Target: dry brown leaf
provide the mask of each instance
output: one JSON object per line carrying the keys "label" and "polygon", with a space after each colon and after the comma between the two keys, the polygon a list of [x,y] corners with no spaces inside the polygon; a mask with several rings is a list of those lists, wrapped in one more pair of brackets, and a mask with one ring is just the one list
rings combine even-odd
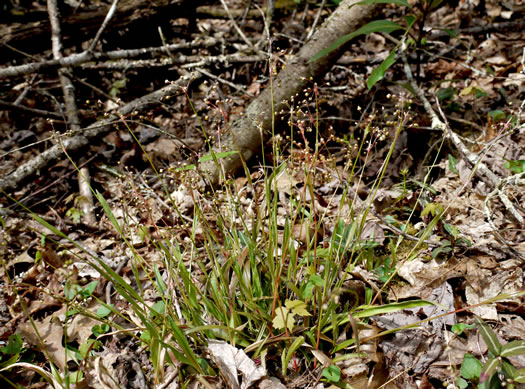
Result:
{"label": "dry brown leaf", "polygon": [[66,306],[63,306],[60,310],[48,316],[42,320],[35,321],[35,325],[38,335],[30,322],[25,322],[20,324],[17,329],[17,333],[21,334],[22,338],[35,348],[42,352],[47,352],[51,360],[59,370],[64,371],[66,362],[72,358],[66,358],[66,351],[62,343],[64,338],[62,321],[66,312]]}
{"label": "dry brown leaf", "polygon": [[[266,375],[266,369],[261,366],[257,366],[245,353],[244,351],[232,346],[226,342],[213,340],[209,340],[208,345],[208,350],[212,358],[217,364],[223,376],[227,381],[230,388],[235,389],[247,389]],[[240,385],[238,379],[239,374],[244,377]]]}

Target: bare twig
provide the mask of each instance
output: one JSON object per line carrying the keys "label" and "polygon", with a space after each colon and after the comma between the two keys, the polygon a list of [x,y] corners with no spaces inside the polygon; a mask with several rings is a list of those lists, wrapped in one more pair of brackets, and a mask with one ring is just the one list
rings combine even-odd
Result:
{"label": "bare twig", "polygon": [[161,26],[158,26],[158,32],[161,39],[162,44],[165,49],[166,54],[169,56],[172,61],[173,61],[175,57],[174,56],[172,52],[167,48],[168,44],[164,34],[162,30]]}
{"label": "bare twig", "polygon": [[[64,174],[52,181],[47,184],[48,185],[40,186],[37,190],[32,191],[18,201],[22,204],[27,204],[32,199],[38,199],[39,194],[46,192],[50,188],[65,180],[66,180],[76,172],[75,170],[71,170],[64,172]],[[77,166],[81,169],[90,163],[96,156],[91,156],[91,157]]]}
{"label": "bare twig", "polygon": [[[201,19],[206,18],[229,18],[229,16],[223,8],[216,6],[208,6],[204,5],[196,8],[196,16]],[[244,10],[236,9],[231,9],[230,12],[231,15],[236,18],[240,17],[244,20],[247,18],[256,18],[260,17],[259,13],[254,10],[249,10],[249,3]]]}
{"label": "bare twig", "polygon": [[[271,37],[268,18],[267,17],[263,10],[256,4],[255,3],[255,8],[256,6],[258,12],[260,13],[263,20],[264,26],[264,33],[259,41],[255,46],[258,48],[263,47],[264,43],[268,42],[267,48],[268,52],[268,58],[270,58],[272,53],[271,52],[272,48],[271,47]],[[271,5],[269,0],[267,7],[267,11]]]}
{"label": "bare twig", "polygon": [[244,92],[245,88],[245,87],[240,86],[233,83],[218,76],[216,76],[205,70],[201,68],[197,68],[196,70],[201,73],[208,77],[216,80],[226,85],[230,86],[230,87],[239,91]]}
{"label": "bare twig", "polygon": [[63,119],[63,116],[55,112],[54,112],[38,109],[27,107],[19,104],[11,103],[1,100],[0,101],[0,107],[4,107],[9,109],[10,110],[17,110],[31,113],[35,115],[47,117],[50,117],[58,119]]}
{"label": "bare twig", "polygon": [[107,13],[103,22],[101,26],[97,32],[95,37],[87,50],[89,52],[93,52],[94,49],[99,40],[101,35],[107,26],[114,15],[117,8],[117,3],[118,5],[119,0],[114,0]]}
{"label": "bare twig", "polygon": [[[76,131],[80,128],[80,121],[78,115],[78,111],[75,100],[74,87],[69,77],[65,73],[64,69],[60,69],[58,73],[63,92],[66,111],[66,116],[71,130]],[[52,43],[52,50],[54,59],[58,60],[62,58],[62,52],[61,54],[62,47],[60,34],[60,28],[58,10],[56,0],[48,0],[47,4],[52,33],[51,39]]]}
{"label": "bare twig", "polygon": [[202,67],[217,63],[225,64],[240,63],[249,63],[258,62],[266,59],[266,56],[258,55],[244,55],[235,53],[237,54],[202,57],[197,55],[189,56],[180,55],[174,58],[166,58],[142,60],[131,60],[123,59],[116,61],[112,61],[94,64],[86,64],[80,65],[84,69],[133,69],[159,67],[163,67],[181,64],[180,68],[186,69]]}
{"label": "bare twig", "polygon": [[99,52],[91,52],[85,51],[79,54],[73,54],[69,56],[51,60],[30,63],[17,66],[11,66],[0,70],[0,79],[35,73],[47,69],[59,67],[78,66],[87,62],[94,61],[98,61],[115,60],[127,58],[132,58],[147,54],[156,54],[166,52],[166,50],[173,51],[183,49],[199,47],[210,47],[218,44],[220,40],[213,38],[206,38],[205,40],[199,39],[189,42],[172,44],[165,46],[126,50],[116,50],[105,53]]}
{"label": "bare twig", "polygon": [[310,30],[307,35],[305,39],[305,41],[308,41],[312,36],[319,21],[320,17],[325,5],[326,1],[327,0],[322,0],[321,5],[320,5],[317,13],[313,23]]}
{"label": "bare twig", "polygon": [[[500,178],[493,173],[481,160],[482,156],[476,158],[472,152],[463,144],[457,135],[450,128],[442,110],[436,98],[436,102],[441,115],[444,119],[449,133],[454,137],[453,142],[463,156],[473,167],[475,171],[480,171],[489,181],[488,183],[493,187],[497,188],[500,183]],[[498,196],[509,212],[520,224],[523,224],[523,219],[517,211],[508,197],[502,190],[498,190]]]}
{"label": "bare twig", "polygon": [[31,89],[32,85],[35,80],[37,76],[38,75],[33,75],[31,79],[26,85],[26,86],[22,92],[16,99],[14,102],[15,105],[17,105],[21,103],[26,96],[30,89]]}
{"label": "bare twig", "polygon": [[502,196],[504,188],[509,185],[516,185],[525,186],[525,173],[519,173],[501,180],[495,189],[487,195],[484,205],[484,212],[488,222],[492,229],[494,234],[499,238],[502,243],[506,245],[509,249],[523,260],[525,260],[525,253],[519,251],[513,248],[501,234],[492,219],[492,213],[489,204],[491,199],[496,195],[501,199],[507,209],[514,210],[515,214],[513,214],[514,218],[523,225],[523,217],[516,211],[511,203],[505,203],[503,199],[508,199],[506,195]]}
{"label": "bare twig", "polygon": [[[268,28],[268,32],[270,27],[272,23],[275,10],[275,6],[276,0],[268,0],[267,3],[267,8],[265,17],[266,23],[265,23]],[[270,34],[268,33],[266,37],[270,38]]]}
{"label": "bare twig", "polygon": [[[421,237],[413,236],[398,228],[388,223],[383,217],[379,215],[374,212],[372,212],[375,216],[379,218],[382,222],[381,226],[384,228],[404,237],[409,240],[418,242],[421,241]],[[431,247],[436,247],[440,245],[440,243],[434,242],[430,240],[423,240],[422,242],[426,244]]]}
{"label": "bare twig", "polygon": [[[477,34],[494,32],[511,31],[517,31],[522,30],[525,26],[525,22],[522,18],[522,20],[513,21],[497,23],[489,23],[478,26],[461,29],[457,29],[457,34]],[[433,32],[427,36],[427,40],[436,40],[445,37],[450,37],[449,33],[442,30],[438,30]]]}
{"label": "bare twig", "polygon": [[226,3],[225,0],[221,0],[221,4],[222,4],[235,29],[241,38],[247,43],[250,48],[255,49],[254,45],[253,44],[246,36],[240,28],[235,21],[235,20],[230,12],[229,8]]}
{"label": "bare twig", "polygon": [[79,190],[79,198],[78,204],[83,217],[85,223],[90,226],[94,226],[96,222],[96,218],[94,212],[94,204],[93,193],[90,186],[91,177],[90,176],[89,168],[86,166],[79,170],[77,175]]}
{"label": "bare twig", "polygon": [[258,62],[267,59],[265,55],[244,55],[241,53],[235,53],[237,54],[202,57],[203,56],[180,56],[177,61],[185,64],[180,67],[185,68],[190,68],[206,66],[216,63],[230,64],[233,63],[245,63]]}
{"label": "bare twig", "polygon": [[473,166],[477,166],[480,173],[488,179],[489,183],[492,187],[496,186],[499,180],[497,176],[483,163],[479,160],[477,156],[468,149],[459,138],[451,129],[450,126],[446,125],[438,116],[432,107],[430,103],[419,86],[415,82],[409,65],[406,59],[406,56],[403,51],[402,57],[404,64],[404,69],[411,86],[414,90],[415,93],[422,103],[425,110],[432,120],[432,128],[442,130],[447,137],[451,140],[454,145],[465,158],[467,162]]}
{"label": "bare twig", "polygon": [[101,89],[82,79],[76,76],[68,71],[67,74],[77,82],[91,89],[108,100],[109,100],[117,104],[118,104],[122,102],[110,95]]}
{"label": "bare twig", "polygon": [[[66,110],[67,123],[71,131],[77,132],[80,128],[80,120],[78,114],[78,110],[75,97],[74,86],[69,76],[66,68],[60,68],[58,73],[63,92]],[[87,166],[81,169],[78,173],[78,181],[80,197],[80,206],[84,220],[87,225],[93,225],[97,222],[94,212],[94,208],[93,195],[90,186],[90,174]],[[48,11],[50,19],[52,35],[52,46],[53,56],[55,60],[59,60],[62,56],[61,47],[60,25],[58,15],[58,8],[55,0],[48,0]]]}

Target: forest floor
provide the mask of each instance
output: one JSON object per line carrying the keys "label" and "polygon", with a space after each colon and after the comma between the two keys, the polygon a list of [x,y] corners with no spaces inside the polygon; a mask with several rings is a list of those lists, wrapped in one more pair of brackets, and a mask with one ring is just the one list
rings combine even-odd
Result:
{"label": "forest floor", "polygon": [[[0,203],[0,381],[4,387],[151,388],[327,388],[331,386],[353,388],[495,388],[502,383],[525,386],[525,304],[524,300],[525,226],[525,130],[523,109],[525,104],[525,6],[516,0],[409,1],[411,7],[387,3],[375,19],[399,23],[401,30],[366,33],[351,40],[347,51],[321,79],[311,80],[263,138],[261,149],[236,172],[225,172],[221,185],[211,186],[200,176],[199,165],[208,158],[220,162],[226,155],[210,153],[210,143],[218,145],[231,124],[265,88],[276,88],[275,77],[310,36],[312,25],[320,25],[337,6],[334,1],[277,1],[271,22],[263,2],[231,0],[200,5],[184,3],[179,14],[161,7],[178,1],[158,1],[158,9],[136,7],[149,18],[144,23],[132,12],[111,20],[95,48],[99,53],[159,46],[159,50],[136,56],[90,60],[65,69],[73,84],[79,122],[72,125],[63,101],[61,76],[53,65],[6,77],[2,71],[24,63],[38,63],[52,58],[50,33],[44,27],[48,12],[45,2],[12,1],[0,22],[3,35],[0,94],[0,177],[7,181],[17,168],[39,158],[58,144],[60,154],[14,184],[4,185]],[[81,23],[82,15],[107,12],[109,4],[92,0],[61,4],[65,58],[86,48],[103,20]],[[183,78],[180,88],[151,107],[104,122],[112,128],[70,152],[67,141],[123,105]],[[24,28],[34,29],[34,38],[23,40]],[[381,77],[367,87],[380,68]],[[177,47],[166,54],[166,45]]]}

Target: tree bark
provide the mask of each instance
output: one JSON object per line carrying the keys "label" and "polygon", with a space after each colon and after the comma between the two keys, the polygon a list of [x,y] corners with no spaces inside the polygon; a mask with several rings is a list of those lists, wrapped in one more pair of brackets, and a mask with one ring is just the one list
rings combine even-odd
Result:
{"label": "tree bark", "polygon": [[199,168],[209,183],[213,185],[218,184],[223,178],[222,172],[229,174],[234,172],[242,166],[242,160],[247,161],[260,150],[262,139],[267,137],[272,128],[272,117],[278,112],[287,108],[291,98],[302,91],[309,84],[311,79],[318,79],[330,68],[345,51],[345,45],[336,49],[329,54],[312,63],[307,63],[313,56],[323,49],[328,47],[341,37],[354,31],[375,16],[380,9],[380,5],[356,5],[360,0],[343,0],[333,14],[328,18],[314,35],[290,61],[274,80],[272,85],[267,87],[261,94],[250,103],[243,115],[233,120],[230,125],[231,131],[220,139],[220,147],[216,145],[213,149],[215,153],[229,151],[239,152],[227,158],[222,158],[218,160],[220,167],[216,165],[213,160],[202,163]]}

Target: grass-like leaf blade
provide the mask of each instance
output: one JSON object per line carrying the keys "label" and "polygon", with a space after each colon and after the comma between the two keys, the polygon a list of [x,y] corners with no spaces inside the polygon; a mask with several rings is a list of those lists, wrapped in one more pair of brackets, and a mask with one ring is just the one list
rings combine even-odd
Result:
{"label": "grass-like leaf blade", "polygon": [[198,362],[197,358],[183,332],[170,316],[168,321],[170,326],[172,330],[172,334],[178,345],[181,349],[186,359],[186,363],[190,365],[201,374],[203,373],[202,369]]}
{"label": "grass-like leaf blade", "polygon": [[377,20],[369,23],[355,31],[340,38],[327,48],[322,50],[312,57],[307,63],[312,63],[325,56],[339,47],[357,36],[362,35],[368,35],[375,32],[379,32],[390,33],[397,30],[403,29],[403,27],[396,23],[388,20]]}
{"label": "grass-like leaf blade", "polygon": [[384,78],[384,75],[389,68],[396,62],[396,52],[392,51],[389,55],[379,66],[374,69],[371,74],[367,80],[367,87],[369,90],[379,81]]}
{"label": "grass-like leaf blade", "polygon": [[483,370],[480,377],[480,383],[482,383],[489,379],[500,365],[500,361],[496,358],[490,358],[485,364],[483,367]]}
{"label": "grass-like leaf blade", "polygon": [[362,306],[352,315],[356,318],[361,318],[368,317],[381,314],[388,313],[396,312],[400,310],[418,307],[425,306],[431,306],[436,304],[425,300],[411,300],[406,302],[396,303],[392,303],[380,306]]}
{"label": "grass-like leaf blade", "polygon": [[285,372],[286,372],[287,367],[293,355],[300,346],[304,343],[305,339],[303,336],[298,336],[294,341],[290,347],[287,351],[282,368],[284,373]]}

